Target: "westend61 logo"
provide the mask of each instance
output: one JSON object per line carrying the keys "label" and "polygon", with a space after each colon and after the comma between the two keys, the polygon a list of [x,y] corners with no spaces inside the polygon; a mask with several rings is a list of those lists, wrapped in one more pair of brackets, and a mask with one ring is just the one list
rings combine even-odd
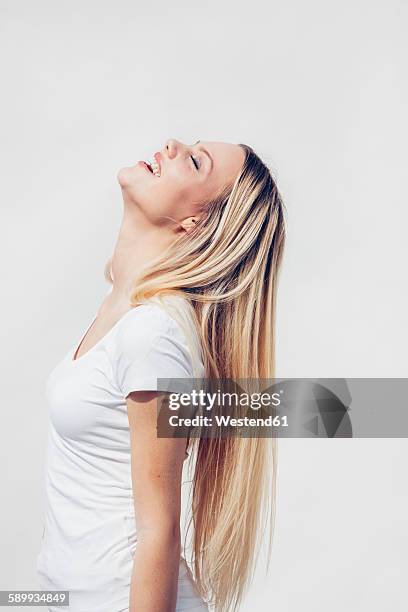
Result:
{"label": "westend61 logo", "polygon": [[242,437],[326,438],[375,437],[408,437],[408,379],[363,379],[359,378],[309,379],[190,379],[158,379],[157,429],[158,437],[174,438],[181,437],[220,438],[237,436]]}
{"label": "westend61 logo", "polygon": [[[233,429],[247,427],[269,427],[288,426],[286,414],[282,416],[270,414],[266,415],[262,412],[258,416],[257,412],[265,408],[277,407],[281,404],[280,392],[268,393],[254,393],[223,391],[211,392],[193,389],[190,393],[170,393],[167,405],[169,410],[178,412],[168,417],[169,425],[173,427],[200,428],[206,427],[211,428],[216,427],[224,429],[229,428]],[[187,407],[194,410],[195,416],[190,412],[189,416],[181,416],[182,409]],[[246,414],[239,414],[244,406]],[[217,410],[221,407],[221,411]]]}

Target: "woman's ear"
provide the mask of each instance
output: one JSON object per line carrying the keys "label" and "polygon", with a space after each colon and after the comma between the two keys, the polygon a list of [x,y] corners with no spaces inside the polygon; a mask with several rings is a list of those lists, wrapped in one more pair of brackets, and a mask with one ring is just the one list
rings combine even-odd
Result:
{"label": "woman's ear", "polygon": [[180,222],[181,227],[187,232],[191,231],[195,226],[199,219],[196,215],[195,217],[189,217]]}

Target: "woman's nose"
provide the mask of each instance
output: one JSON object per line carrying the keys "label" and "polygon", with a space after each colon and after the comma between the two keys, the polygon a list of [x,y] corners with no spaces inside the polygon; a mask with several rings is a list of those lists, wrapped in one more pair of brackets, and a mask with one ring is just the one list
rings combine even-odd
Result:
{"label": "woman's nose", "polygon": [[170,158],[174,158],[177,153],[177,149],[180,144],[176,139],[170,139],[166,141],[166,151],[168,155]]}

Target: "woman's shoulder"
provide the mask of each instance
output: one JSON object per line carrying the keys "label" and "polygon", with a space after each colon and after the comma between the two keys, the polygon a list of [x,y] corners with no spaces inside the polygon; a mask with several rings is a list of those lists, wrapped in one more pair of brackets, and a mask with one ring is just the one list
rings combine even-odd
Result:
{"label": "woman's shoulder", "polygon": [[181,339],[185,338],[182,330],[177,321],[166,311],[164,307],[156,303],[144,303],[134,307],[125,314],[117,330],[116,339],[116,344],[120,347],[125,348],[128,342],[133,342],[136,338],[140,340],[152,342],[168,335],[177,336]]}
{"label": "woman's shoulder", "polygon": [[145,303],[137,306],[125,314],[118,327],[113,341],[112,354],[114,374],[118,386],[126,397],[131,391],[140,390],[156,390],[158,378],[169,380],[191,378],[194,374],[194,368],[189,347],[182,329],[169,313],[160,305],[152,303]]}

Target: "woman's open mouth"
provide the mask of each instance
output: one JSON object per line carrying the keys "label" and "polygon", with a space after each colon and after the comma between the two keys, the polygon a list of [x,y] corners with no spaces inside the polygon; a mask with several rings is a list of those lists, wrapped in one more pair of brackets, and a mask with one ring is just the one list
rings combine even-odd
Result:
{"label": "woman's open mouth", "polygon": [[140,165],[144,167],[146,171],[150,173],[150,174],[154,174],[153,171],[153,170],[150,164],[142,160],[141,159],[138,163],[138,165]]}
{"label": "woman's open mouth", "polygon": [[158,178],[160,178],[160,169],[157,164],[156,162],[151,163],[147,162],[141,160],[137,163],[143,165],[146,170]]}

